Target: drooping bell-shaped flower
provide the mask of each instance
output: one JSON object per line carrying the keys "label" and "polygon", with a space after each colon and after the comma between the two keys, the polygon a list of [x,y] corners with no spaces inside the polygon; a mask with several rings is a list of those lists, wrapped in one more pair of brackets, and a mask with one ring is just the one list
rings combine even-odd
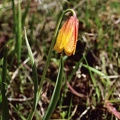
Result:
{"label": "drooping bell-shaped flower", "polygon": [[76,50],[76,46],[78,34],[78,28],[79,24],[78,26],[79,22],[77,18],[75,17],[77,16],[71,16],[63,25],[60,30],[57,37],[56,43],[54,47],[54,51],[55,50],[59,53],[63,51],[64,50],[66,54],[66,55],[71,56],[69,55],[74,55]]}

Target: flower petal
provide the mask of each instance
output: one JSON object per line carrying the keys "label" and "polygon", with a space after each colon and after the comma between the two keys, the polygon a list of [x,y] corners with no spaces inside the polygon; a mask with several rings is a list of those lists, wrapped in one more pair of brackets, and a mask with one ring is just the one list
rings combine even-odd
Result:
{"label": "flower petal", "polygon": [[66,54],[67,55],[69,56],[73,54],[74,55],[75,53],[77,40],[78,34],[78,18],[77,20],[76,16],[71,16],[63,25],[58,34],[58,35],[55,46],[54,45],[54,50],[55,50],[60,53],[64,48],[64,50]]}
{"label": "flower petal", "polygon": [[75,53],[77,41],[78,33],[78,22],[77,18],[74,18],[74,24],[73,28],[74,28],[72,35],[72,36],[69,40],[65,47],[64,46],[65,53],[69,56],[73,54],[74,56]]}
{"label": "flower petal", "polygon": [[60,48],[63,48],[67,43],[71,37],[72,35],[73,29],[74,31],[73,25],[74,27],[73,18],[72,16],[63,26],[63,28],[61,28],[60,32],[61,34],[61,38],[58,36],[58,40],[60,38],[61,40]]}
{"label": "flower petal", "polygon": [[64,46],[64,50],[67,56],[68,54],[68,56],[72,55],[73,51],[75,47],[75,43],[74,42],[75,36],[73,34],[72,36],[69,40],[65,47]]}

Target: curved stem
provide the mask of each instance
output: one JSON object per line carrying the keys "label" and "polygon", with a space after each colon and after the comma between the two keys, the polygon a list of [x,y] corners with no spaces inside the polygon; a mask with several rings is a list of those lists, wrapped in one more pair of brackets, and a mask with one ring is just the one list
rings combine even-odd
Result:
{"label": "curved stem", "polygon": [[76,17],[76,14],[74,10],[72,9],[68,9],[64,11],[64,14],[68,13],[66,12],[71,12],[73,15],[74,16]]}
{"label": "curved stem", "polygon": [[72,16],[76,16],[76,15],[75,11],[71,9],[68,9],[63,12],[62,13],[58,21],[54,34],[50,47],[48,55],[45,66],[43,72],[41,79],[41,81],[38,89],[37,96],[38,96],[36,100],[36,104],[34,110],[32,111],[31,112],[28,118],[28,120],[31,120],[33,116],[38,102],[40,98],[41,90],[43,83],[44,82],[48,67],[49,67],[50,59],[51,61],[52,52],[56,39],[58,32],[60,26],[63,18],[64,16],[67,12],[70,12],[74,15]]}
{"label": "curved stem", "polygon": [[41,90],[45,77],[46,73],[47,73],[47,71],[50,61],[52,55],[52,51],[55,43],[59,28],[61,24],[62,20],[64,16],[67,12],[71,12],[72,14],[76,16],[76,14],[74,10],[72,9],[68,9],[63,12],[62,13],[57,24],[57,27],[56,27],[54,35],[52,41],[49,51],[47,59],[43,72],[40,84],[38,90],[38,99],[36,103],[38,102],[40,98]]}
{"label": "curved stem", "polygon": [[58,22],[57,26],[55,30],[54,37],[53,37],[51,45],[49,51],[46,63],[44,69],[41,80],[40,85],[38,91],[39,94],[38,94],[40,97],[39,93],[40,95],[40,90],[43,84],[43,82],[45,78],[45,77],[49,64],[52,53],[52,50],[54,46],[57,35],[61,22],[64,16],[67,12],[70,12],[74,15],[72,16],[76,16],[76,14],[74,10],[72,9],[68,9],[64,11],[61,15]]}
{"label": "curved stem", "polygon": [[45,66],[43,72],[40,84],[38,91],[38,99],[39,101],[41,90],[41,88],[43,84],[47,70],[49,65],[52,54],[52,52],[55,42],[57,35],[61,22],[64,15],[64,13],[62,13],[59,19],[57,26],[55,30],[54,37],[53,37],[51,45],[49,51],[48,55]]}

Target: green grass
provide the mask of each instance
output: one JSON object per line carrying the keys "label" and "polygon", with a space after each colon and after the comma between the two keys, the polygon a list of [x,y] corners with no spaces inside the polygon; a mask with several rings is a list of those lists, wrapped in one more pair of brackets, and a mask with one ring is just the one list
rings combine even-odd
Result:
{"label": "green grass", "polygon": [[[63,9],[74,8],[77,14],[78,19],[80,20],[78,42],[75,56],[67,57],[63,54],[64,64],[64,77],[62,82],[62,86],[58,101],[54,111],[52,109],[52,114],[51,119],[66,119],[73,120],[80,118],[86,120],[88,119],[93,120],[97,119],[110,120],[119,119],[120,103],[119,97],[120,85],[119,81],[120,63],[120,57],[119,53],[120,49],[120,24],[119,17],[120,19],[120,4],[119,0],[88,0],[78,1],[80,0],[59,1],[51,0],[43,1],[39,4],[30,0],[24,1],[21,3],[8,0],[3,1],[5,2],[0,2],[0,118],[2,119],[9,116],[12,119],[19,119],[26,120],[33,109],[33,119],[40,120],[47,112],[49,104],[53,105],[50,99],[56,100],[52,96],[56,84],[56,80],[58,73],[60,59],[60,55],[58,54],[51,48],[52,53],[50,63],[46,69],[45,75],[41,83],[41,79],[48,55],[49,48],[54,35],[54,33],[59,16]],[[26,45],[24,34],[24,27],[26,28],[29,45]],[[63,20],[63,22],[67,19],[70,14],[66,14]],[[68,88],[67,83],[68,81],[73,89]],[[83,94],[86,97],[81,97],[77,94]],[[38,88],[40,97],[37,96]],[[110,109],[116,109],[115,112]],[[4,47],[8,44],[8,48]],[[4,54],[6,50],[7,54]],[[35,102],[37,98],[38,102]]]}

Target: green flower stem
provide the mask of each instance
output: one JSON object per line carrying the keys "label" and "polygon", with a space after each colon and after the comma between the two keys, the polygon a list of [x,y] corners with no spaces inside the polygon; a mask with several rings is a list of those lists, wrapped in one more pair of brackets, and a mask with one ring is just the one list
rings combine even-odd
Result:
{"label": "green flower stem", "polygon": [[74,10],[70,9],[68,9],[62,13],[59,19],[57,26],[55,30],[54,37],[53,37],[51,45],[49,51],[46,63],[44,69],[41,80],[40,85],[38,91],[38,101],[40,99],[41,89],[42,86],[44,81],[47,70],[49,65],[52,53],[53,48],[55,43],[58,32],[60,26],[63,18],[64,16],[67,12],[72,12],[73,15],[76,15]]}
{"label": "green flower stem", "polygon": [[71,12],[73,15],[74,16],[76,17],[76,14],[74,10],[72,9],[66,9],[68,10],[64,11],[64,14],[68,12]]}
{"label": "green flower stem", "polygon": [[44,82],[48,67],[49,67],[50,59],[51,61],[52,52],[56,39],[59,29],[60,26],[63,18],[64,16],[67,12],[70,12],[74,15],[72,16],[76,16],[75,12],[73,11],[75,10],[69,9],[68,9],[63,12],[62,13],[58,21],[57,26],[55,30],[55,32],[51,43],[48,55],[45,66],[43,72],[41,79],[41,80],[38,90],[37,94],[36,105],[33,111],[31,112],[29,118],[28,116],[28,120],[32,120],[32,118],[34,114],[37,104],[40,98],[41,90],[43,83]]}
{"label": "green flower stem", "polygon": [[54,37],[53,37],[51,45],[49,51],[48,55],[45,66],[43,72],[41,80],[40,85],[38,89],[38,100],[39,102],[41,91],[41,90],[45,77],[47,70],[49,66],[50,61],[52,54],[52,52],[55,42],[59,28],[60,25],[64,14],[62,13],[59,19],[57,26],[55,30]]}

